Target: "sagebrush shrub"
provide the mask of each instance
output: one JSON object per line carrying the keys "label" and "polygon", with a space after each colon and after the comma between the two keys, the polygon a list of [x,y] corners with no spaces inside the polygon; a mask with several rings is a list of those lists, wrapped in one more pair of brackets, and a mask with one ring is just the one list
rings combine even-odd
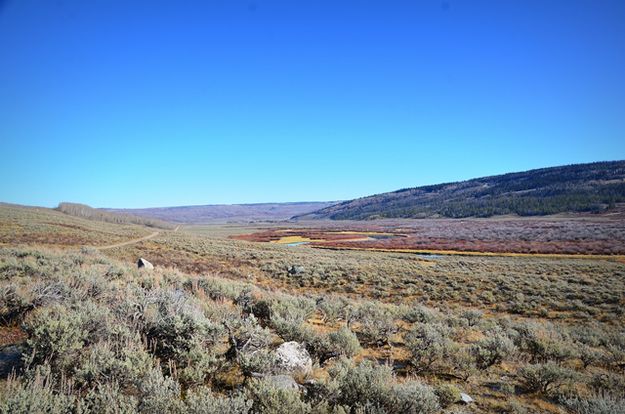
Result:
{"label": "sagebrush shrub", "polygon": [[564,405],[575,414],[625,414],[625,399],[620,399],[608,396],[597,396],[587,399],[573,398],[564,400]]}
{"label": "sagebrush shrub", "polygon": [[402,310],[402,318],[408,322],[413,323],[419,322],[420,323],[432,323],[436,321],[440,316],[437,312],[420,304],[416,304],[409,307],[404,307]]}
{"label": "sagebrush shrub", "polygon": [[438,324],[429,324],[417,323],[413,328],[405,337],[406,345],[412,356],[411,363],[418,371],[431,370],[433,365],[452,353],[453,342],[447,337],[449,333],[449,329],[442,325]]}
{"label": "sagebrush shrub", "polygon": [[605,372],[603,373],[598,373],[593,376],[589,383],[590,387],[597,393],[601,395],[610,395],[625,398],[625,377],[614,373]]}
{"label": "sagebrush shrub", "polygon": [[462,312],[461,311],[460,317],[466,320],[467,321],[467,325],[471,327],[475,326],[479,324],[483,317],[483,312],[479,310],[473,309],[469,309]]}
{"label": "sagebrush shrub", "polygon": [[516,326],[517,334],[516,341],[519,348],[530,355],[532,363],[537,362],[557,361],[560,362],[573,357],[577,355],[577,351],[571,343],[567,340],[565,336],[552,326],[550,325],[543,326],[536,323],[527,323]]}
{"label": "sagebrush shrub", "polygon": [[435,392],[439,399],[440,405],[445,408],[455,403],[461,399],[460,392],[457,387],[452,384],[443,384],[435,388]]}
{"label": "sagebrush shrub", "polygon": [[243,395],[223,396],[218,396],[212,393],[208,387],[199,387],[188,392],[185,399],[185,412],[189,414],[246,414],[252,409],[252,401],[247,399]]}
{"label": "sagebrush shrub", "polygon": [[333,356],[344,356],[350,358],[359,353],[362,349],[357,337],[348,327],[343,327],[337,331],[328,334],[329,348]]}
{"label": "sagebrush shrub", "polygon": [[85,319],[83,315],[76,311],[61,305],[43,308],[31,314],[22,327],[28,336],[27,343],[26,361],[27,365],[40,364],[46,361],[53,363],[62,358],[70,362],[77,352],[82,349],[88,339],[89,332],[84,327]]}
{"label": "sagebrush shrub", "polygon": [[26,381],[10,380],[5,386],[6,388],[0,394],[0,414],[28,414],[35,413],[62,414],[71,413],[77,398],[67,393],[65,387],[55,387],[50,376],[43,377],[37,374],[33,379]]}
{"label": "sagebrush shrub", "polygon": [[84,414],[134,414],[138,412],[138,400],[133,396],[122,393],[119,387],[116,383],[107,382],[98,385],[97,387],[89,390],[86,394],[79,402],[77,412]]}
{"label": "sagebrush shrub", "polygon": [[522,385],[527,392],[540,392],[547,395],[575,378],[576,374],[572,371],[557,364],[550,362],[551,363],[527,365],[521,368],[518,372]]}
{"label": "sagebrush shrub", "polygon": [[329,370],[331,380],[330,384],[330,388],[336,390],[334,398],[336,403],[343,404],[348,406],[357,407],[367,402],[374,404],[382,405],[386,400],[389,387],[393,380],[392,370],[389,366],[383,365],[378,365],[366,360],[357,365],[354,364],[348,360],[343,359]]}
{"label": "sagebrush shrub", "polygon": [[335,323],[341,319],[346,319],[347,315],[347,305],[346,301],[342,298],[338,297],[325,297],[317,302],[317,308],[323,316],[323,320],[328,323]]}
{"label": "sagebrush shrub", "polygon": [[496,330],[485,332],[485,337],[471,347],[471,352],[475,359],[478,368],[485,369],[491,366],[499,363],[513,353],[517,349],[511,339],[501,331]]}
{"label": "sagebrush shrub", "polygon": [[246,318],[233,320],[224,323],[228,332],[231,347],[227,354],[230,358],[237,357],[241,353],[250,353],[267,347],[271,342],[271,332],[268,328],[264,328],[259,325],[255,317],[252,315]]}
{"label": "sagebrush shrub", "polygon": [[147,414],[152,413],[183,413],[183,404],[180,398],[180,386],[176,381],[169,377],[164,377],[159,367],[149,371],[141,380],[139,384],[139,396],[140,394],[139,412]]}
{"label": "sagebrush shrub", "polygon": [[393,385],[388,395],[385,405],[387,412],[391,412],[411,414],[432,414],[438,412],[440,408],[438,398],[431,387],[425,385],[417,381],[407,381],[402,383]]}
{"label": "sagebrush shrub", "polygon": [[355,318],[359,323],[358,335],[362,343],[370,345],[383,345],[389,342],[390,336],[397,332],[397,328],[394,322],[394,317],[388,309],[378,304],[367,302],[358,308]]}
{"label": "sagebrush shrub", "polygon": [[243,353],[239,354],[238,362],[242,371],[245,376],[253,376],[256,374],[269,374],[274,373],[277,369],[278,364],[274,352],[266,349],[260,349],[253,352]]}
{"label": "sagebrush shrub", "polygon": [[284,389],[278,388],[266,381],[256,379],[252,379],[246,387],[246,395],[248,399],[252,401],[252,413],[263,414],[285,414],[300,413],[305,414],[311,412],[311,407],[309,403],[302,401],[299,390],[293,389]]}

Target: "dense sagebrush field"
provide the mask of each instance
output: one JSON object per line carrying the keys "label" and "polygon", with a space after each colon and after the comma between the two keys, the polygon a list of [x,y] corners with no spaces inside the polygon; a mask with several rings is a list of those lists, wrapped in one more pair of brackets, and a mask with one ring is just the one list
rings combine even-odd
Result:
{"label": "dense sagebrush field", "polygon": [[[625,265],[621,258],[433,256],[369,251],[338,251],[227,239],[228,230],[204,228],[199,232],[161,230],[155,237],[135,244],[98,249],[148,235],[154,229],[86,220],[47,210],[0,206],[0,413],[100,413],[556,413],[601,414],[625,412]],[[312,370],[292,372],[278,361],[276,349],[287,340],[303,344],[313,359]],[[136,269],[134,263],[142,256],[156,265],[154,270]],[[459,401],[463,392],[476,400],[467,405]],[[568,230],[575,237],[575,225]]]}

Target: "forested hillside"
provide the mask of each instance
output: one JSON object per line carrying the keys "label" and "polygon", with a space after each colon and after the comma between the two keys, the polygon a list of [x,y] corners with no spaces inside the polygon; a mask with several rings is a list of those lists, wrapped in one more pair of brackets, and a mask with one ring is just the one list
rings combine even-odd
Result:
{"label": "forested hillside", "polygon": [[410,218],[441,217],[457,218],[472,217],[486,217],[511,214],[522,216],[547,215],[566,212],[602,212],[614,207],[618,203],[625,202],[625,161],[613,161],[555,167],[474,179],[466,181],[404,189],[348,201],[295,218],[320,218],[341,219]]}

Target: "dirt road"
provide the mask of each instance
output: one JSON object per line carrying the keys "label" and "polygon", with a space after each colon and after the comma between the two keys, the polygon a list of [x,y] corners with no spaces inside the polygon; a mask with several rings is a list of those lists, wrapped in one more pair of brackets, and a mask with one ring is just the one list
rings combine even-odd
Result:
{"label": "dirt road", "polygon": [[148,235],[138,239],[135,239],[124,242],[114,244],[105,246],[99,246],[95,247],[96,249],[101,250],[106,250],[133,244],[148,240],[156,236],[161,232],[157,231],[156,231]]}
{"label": "dirt road", "polygon": [[[99,250],[104,250],[116,248],[125,246],[137,243],[154,238],[155,237],[160,234],[160,231],[156,231],[154,232],[141,238],[131,240],[124,242],[103,246],[96,246],[95,248]],[[179,230],[180,226],[178,225],[173,231],[173,232],[177,232]]]}

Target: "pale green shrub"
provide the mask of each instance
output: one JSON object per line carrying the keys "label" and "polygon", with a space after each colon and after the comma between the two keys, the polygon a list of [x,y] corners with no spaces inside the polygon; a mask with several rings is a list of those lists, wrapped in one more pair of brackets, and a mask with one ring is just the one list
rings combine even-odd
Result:
{"label": "pale green shrub", "polygon": [[625,400],[607,396],[599,396],[587,399],[574,398],[565,400],[564,405],[575,414],[625,414]]}
{"label": "pale green shrub", "polygon": [[471,351],[475,359],[478,368],[485,369],[491,366],[499,363],[504,359],[511,355],[516,349],[515,345],[509,337],[499,330],[485,332],[485,338],[476,343],[471,347]]}
{"label": "pale green shrub", "polygon": [[435,392],[439,399],[439,402],[442,407],[447,407],[455,403],[461,399],[460,391],[457,387],[452,384],[443,384],[435,388]]}
{"label": "pale green shrub", "polygon": [[81,414],[91,413],[96,414],[132,414],[137,413],[138,402],[135,397],[123,394],[120,390],[116,383],[102,383],[94,389],[89,390],[79,404],[79,409],[75,410]]}
{"label": "pale green shrub", "polygon": [[439,324],[427,324],[417,323],[413,328],[405,337],[406,346],[412,355],[411,364],[415,367],[417,371],[431,370],[434,364],[444,359],[452,353],[453,342],[447,336],[449,333],[449,328]]}
{"label": "pale green shrub", "polygon": [[184,406],[180,398],[180,387],[178,383],[171,378],[164,377],[160,369],[156,368],[150,371],[145,377],[141,379],[139,386],[139,412],[147,414],[156,413],[183,413]]}
{"label": "pale green shrub", "polygon": [[521,368],[518,372],[522,385],[527,392],[539,392],[548,395],[562,386],[566,383],[571,381],[576,378],[575,372],[551,362],[549,363],[528,365]]}
{"label": "pale green shrub", "polygon": [[188,392],[185,399],[185,412],[189,414],[247,414],[251,409],[252,405],[252,401],[248,400],[242,395],[228,396],[230,397],[217,396],[211,392],[209,388],[205,387],[201,387]]}
{"label": "pale green shrub", "polygon": [[310,404],[302,401],[299,390],[291,389],[280,389],[263,380],[254,379],[249,382],[246,388],[246,395],[253,403],[251,412],[257,414],[289,414],[298,413],[304,414],[312,412]]}

